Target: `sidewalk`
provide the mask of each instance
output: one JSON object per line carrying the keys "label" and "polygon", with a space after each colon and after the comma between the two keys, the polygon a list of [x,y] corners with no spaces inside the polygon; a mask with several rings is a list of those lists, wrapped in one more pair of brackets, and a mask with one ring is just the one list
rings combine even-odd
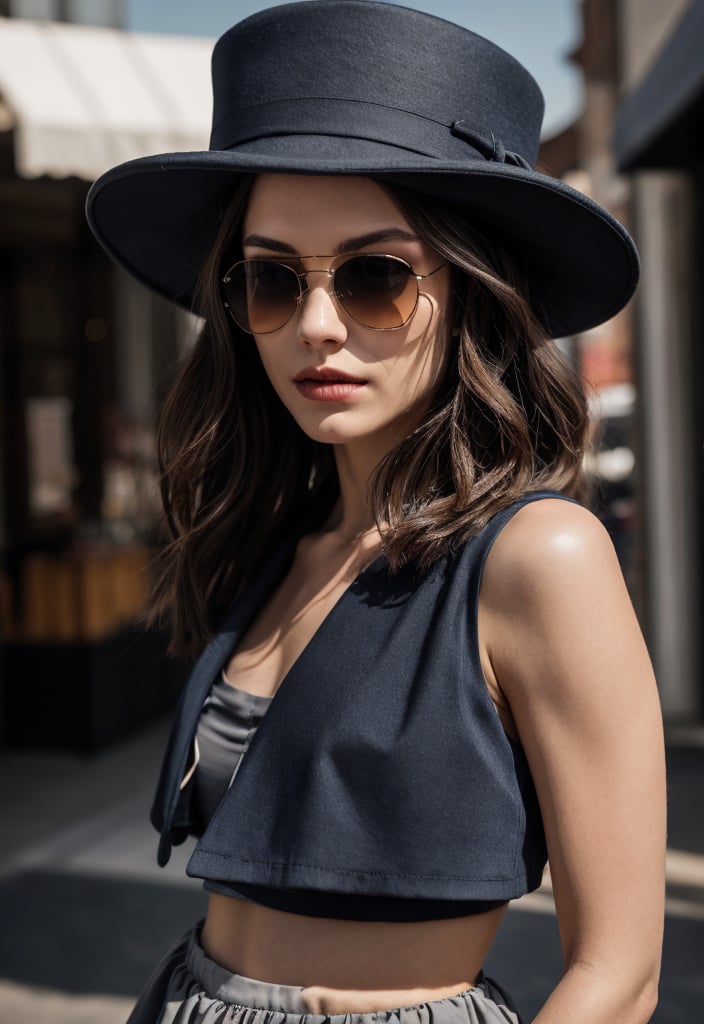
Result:
{"label": "sidewalk", "polygon": [[[0,753],[0,793],[3,827],[0,836],[0,1024],[42,1019],[58,1024],[123,1024],[135,997],[159,955],[204,911],[205,899],[199,883],[184,876],[190,844],[177,848],[167,869],[159,869],[155,863],[156,839],[146,817],[168,728],[162,723],[95,757],[13,752]],[[704,732],[673,736],[669,745],[670,839],[666,936],[660,1004],[654,1024],[690,1024],[701,1017],[704,991]],[[544,889],[514,904],[487,963],[487,971],[501,978],[531,1019],[560,972],[561,956],[551,895]]]}

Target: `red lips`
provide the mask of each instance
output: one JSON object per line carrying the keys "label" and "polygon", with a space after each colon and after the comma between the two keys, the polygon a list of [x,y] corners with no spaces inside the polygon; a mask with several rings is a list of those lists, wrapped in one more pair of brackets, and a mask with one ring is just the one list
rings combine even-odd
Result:
{"label": "red lips", "polygon": [[294,382],[299,392],[306,398],[312,401],[323,402],[347,402],[356,394],[362,390],[367,382],[342,371],[329,366],[309,367],[299,372],[294,378]]}
{"label": "red lips", "polygon": [[362,378],[358,378],[352,375],[328,366],[322,366],[318,367],[309,367],[299,372],[294,378],[295,383],[307,380],[332,382],[330,381],[361,384],[366,382]]}

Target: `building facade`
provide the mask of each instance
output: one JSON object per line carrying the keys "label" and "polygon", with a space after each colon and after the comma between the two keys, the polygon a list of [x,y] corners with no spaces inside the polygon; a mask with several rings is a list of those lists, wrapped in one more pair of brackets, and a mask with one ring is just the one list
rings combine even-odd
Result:
{"label": "building facade", "polygon": [[540,147],[545,167],[602,203],[631,230],[640,248],[643,279],[633,302],[617,318],[570,342],[604,417],[604,434],[594,467],[606,500],[599,510],[610,527],[655,664],[665,718],[671,722],[700,721],[704,707],[702,610],[704,606],[704,569],[699,525],[702,520],[704,479],[701,383],[703,379],[701,290],[702,270],[702,137],[704,82],[704,2],[694,0],[581,0],[582,40],[570,57],[582,72],[583,110],[576,122]]}

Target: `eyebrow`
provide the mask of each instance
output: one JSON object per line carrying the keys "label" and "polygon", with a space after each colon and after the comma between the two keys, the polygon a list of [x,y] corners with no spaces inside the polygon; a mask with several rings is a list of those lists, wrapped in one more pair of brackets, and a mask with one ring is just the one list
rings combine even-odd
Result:
{"label": "eyebrow", "polygon": [[[370,232],[362,235],[347,239],[339,244],[335,254],[339,254],[351,252],[382,242],[395,240],[406,241],[419,241],[418,236],[402,229],[394,227]],[[288,244],[272,238],[256,234],[251,234],[244,239],[243,246],[248,246],[267,249],[271,251],[293,255],[299,255],[296,249]]]}

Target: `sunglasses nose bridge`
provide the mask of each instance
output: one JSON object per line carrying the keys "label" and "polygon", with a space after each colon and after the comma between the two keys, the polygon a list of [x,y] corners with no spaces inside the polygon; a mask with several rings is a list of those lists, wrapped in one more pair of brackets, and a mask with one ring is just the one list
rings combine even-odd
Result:
{"label": "sunglasses nose bridge", "polygon": [[300,308],[306,296],[310,290],[308,283],[308,276],[314,274],[323,274],[327,275],[328,281],[328,286],[327,290],[329,295],[334,296],[334,290],[333,285],[335,274],[335,268],[313,268],[308,270],[304,270],[297,273],[299,284],[299,291],[296,303],[297,307]]}
{"label": "sunglasses nose bridge", "polygon": [[333,343],[337,348],[342,346],[347,342],[348,328],[343,314],[345,310],[338,301],[333,284],[334,280],[334,270],[327,268],[316,268],[312,270],[301,272],[299,278],[301,289],[298,302],[296,332],[298,342],[307,348],[326,347]]}

